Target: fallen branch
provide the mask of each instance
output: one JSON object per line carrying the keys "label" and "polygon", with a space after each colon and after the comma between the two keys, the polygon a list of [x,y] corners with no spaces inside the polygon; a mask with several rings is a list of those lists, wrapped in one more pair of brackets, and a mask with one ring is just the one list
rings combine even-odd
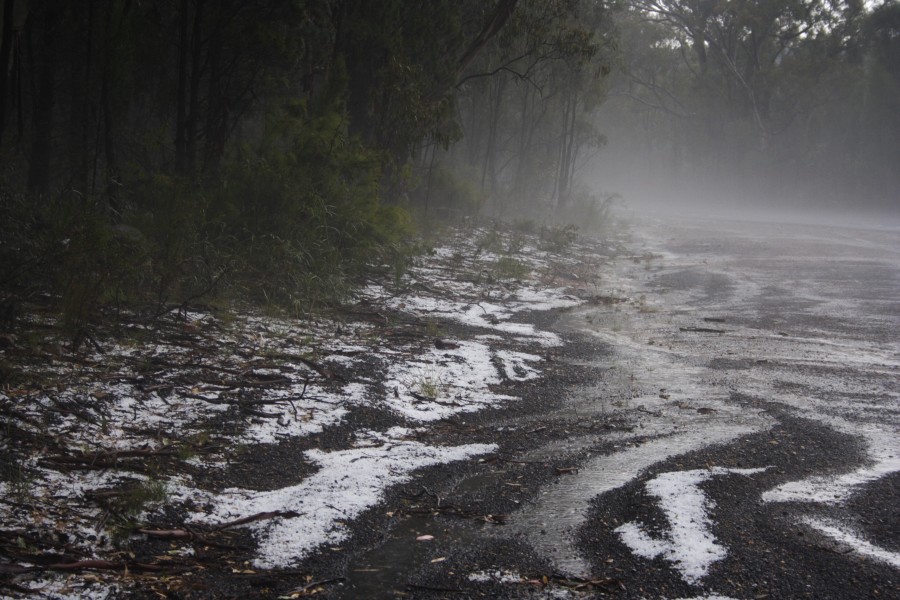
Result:
{"label": "fallen branch", "polygon": [[47,570],[71,572],[90,570],[139,571],[160,572],[168,569],[159,565],[128,561],[120,562],[96,559],[87,559],[70,562],[54,563],[44,565],[29,567],[12,563],[3,566],[6,573],[40,572]]}
{"label": "fallen branch", "polygon": [[172,456],[177,452],[177,448],[168,447],[160,449],[141,449],[99,452],[72,456],[62,455],[49,456],[42,460],[42,464],[65,465],[71,468],[80,469],[104,469],[118,467],[120,459],[133,458],[142,458],[166,456]]}
{"label": "fallen branch", "polygon": [[330,369],[304,357],[298,356],[295,358],[316,372],[327,380],[336,380],[342,382],[347,382],[344,378],[335,373]]}
{"label": "fallen branch", "polygon": [[311,595],[316,593],[315,589],[321,586],[344,581],[347,578],[341,577],[329,579],[314,581],[293,590],[292,590],[285,595],[292,598],[297,597],[301,597],[308,594]]}
{"label": "fallen branch", "polygon": [[302,515],[295,511],[271,511],[269,512],[263,512],[253,515],[228,522],[219,524],[212,527],[210,531],[220,531],[234,527],[247,524],[254,522],[276,518],[295,518]]}
{"label": "fallen branch", "polygon": [[431,586],[424,585],[418,584],[407,584],[408,588],[428,591],[439,592],[462,593],[462,590],[458,588],[451,588]]}

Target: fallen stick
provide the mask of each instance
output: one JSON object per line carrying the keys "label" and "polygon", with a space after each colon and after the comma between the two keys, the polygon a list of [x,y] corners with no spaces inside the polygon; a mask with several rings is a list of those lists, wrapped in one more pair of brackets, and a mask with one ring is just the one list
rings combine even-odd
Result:
{"label": "fallen stick", "polygon": [[316,587],[328,584],[337,583],[345,580],[347,578],[341,577],[330,579],[315,581],[294,589],[287,593],[287,596],[300,596],[304,595],[311,590],[314,590]]}
{"label": "fallen stick", "polygon": [[194,532],[186,529],[158,530],[144,529],[137,529],[137,532],[144,535],[161,539],[194,539],[198,537]]}
{"label": "fallen stick", "polygon": [[166,569],[162,566],[143,563],[118,562],[95,559],[89,559],[68,563],[57,563],[37,568],[37,570],[78,571],[83,570],[128,570],[151,571],[158,572]]}
{"label": "fallen stick", "polygon": [[210,531],[220,531],[234,527],[250,523],[279,517],[284,518],[295,518],[302,515],[295,511],[272,511],[270,512],[263,512],[253,515],[228,522],[219,524],[212,527]]}

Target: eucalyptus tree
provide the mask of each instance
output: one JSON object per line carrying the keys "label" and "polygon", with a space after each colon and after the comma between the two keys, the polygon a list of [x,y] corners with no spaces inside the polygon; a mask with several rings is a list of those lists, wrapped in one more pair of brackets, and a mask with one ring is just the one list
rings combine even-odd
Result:
{"label": "eucalyptus tree", "polygon": [[[859,179],[871,164],[884,164],[884,158],[861,160],[855,158],[884,133],[861,136],[860,106],[878,107],[885,98],[897,96],[883,85],[876,94],[865,95],[873,64],[873,46],[865,41],[864,27],[873,17],[862,0],[760,0],[752,3],[729,0],[630,0],[628,9],[619,15],[618,22],[623,51],[605,117],[616,123],[629,122],[644,141],[644,151],[654,154],[677,173],[691,174],[768,195],[790,194],[811,196],[839,189],[834,178]],[[897,2],[887,2],[881,12]],[[831,182],[819,187],[817,180]]]}
{"label": "eucalyptus tree", "polygon": [[520,3],[502,32],[457,84],[459,121],[464,138],[447,159],[459,169],[466,164],[469,177],[476,178],[484,197],[492,199],[496,210],[549,207],[564,208],[570,200],[576,171],[586,148],[602,141],[587,116],[603,98],[603,84],[614,50],[609,15],[615,3],[584,0],[544,2],[526,0]]}

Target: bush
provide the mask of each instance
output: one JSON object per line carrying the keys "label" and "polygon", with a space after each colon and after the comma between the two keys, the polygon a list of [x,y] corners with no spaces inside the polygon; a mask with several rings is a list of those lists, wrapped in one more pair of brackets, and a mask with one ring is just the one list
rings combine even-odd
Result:
{"label": "bush", "polygon": [[348,134],[340,114],[327,111],[319,118],[287,117],[265,151],[237,156],[214,178],[199,181],[159,174],[125,187],[114,213],[104,197],[87,197],[72,191],[51,199],[12,194],[0,183],[0,215],[7,230],[0,243],[0,300],[14,293],[24,295],[49,294],[59,302],[64,325],[74,337],[91,321],[97,309],[110,303],[149,307],[152,315],[224,290],[253,301],[271,304],[299,315],[347,296],[352,278],[372,262],[389,263],[400,273],[408,257],[409,214],[401,207],[381,203],[382,157]]}
{"label": "bush", "polygon": [[542,227],[540,237],[540,245],[541,249],[557,253],[561,253],[568,249],[577,239],[578,233],[578,227],[574,225],[570,224],[563,226],[548,226]]}
{"label": "bush", "polygon": [[273,153],[231,165],[211,200],[211,220],[220,223],[239,249],[237,277],[251,297],[287,308],[296,314],[303,314],[322,304],[342,299],[350,289],[349,280],[371,261],[395,262],[396,257],[403,255],[402,246],[411,226],[408,215],[401,207],[384,205],[380,200],[381,158],[342,132],[340,123],[326,118],[300,124],[295,123]]}
{"label": "bush", "polygon": [[445,218],[469,216],[475,214],[484,203],[485,197],[476,183],[479,179],[473,170],[467,171],[459,168],[451,169],[441,164],[432,169],[430,175],[424,179],[418,191],[422,199],[424,209]]}

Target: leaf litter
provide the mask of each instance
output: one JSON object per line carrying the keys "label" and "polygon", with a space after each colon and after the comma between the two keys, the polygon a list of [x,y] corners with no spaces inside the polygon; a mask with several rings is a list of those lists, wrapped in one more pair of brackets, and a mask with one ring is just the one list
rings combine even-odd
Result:
{"label": "leaf litter", "polygon": [[[354,519],[383,500],[387,489],[410,480],[418,469],[496,452],[496,444],[435,445],[433,422],[517,401],[508,384],[541,378],[545,349],[563,343],[559,336],[516,319],[524,313],[569,308],[583,301],[556,283],[554,264],[577,270],[577,261],[539,250],[534,243],[515,257],[532,272],[521,279],[469,279],[470,274],[487,272],[492,256],[479,253],[471,235],[462,234],[417,262],[400,286],[373,280],[361,291],[357,304],[305,321],[240,312],[178,307],[154,319],[124,312],[106,318],[116,324],[92,333],[93,343],[77,352],[66,349],[55,321],[36,308],[18,325],[43,342],[2,348],[3,360],[26,376],[0,389],[0,408],[5,430],[0,451],[4,460],[0,494],[0,545],[4,549],[0,585],[12,595],[44,594],[60,598],[100,598],[115,595],[136,584],[161,595],[182,588],[189,576],[214,567],[249,576],[258,569],[295,569],[309,555],[348,539]],[[291,484],[269,489],[241,486],[233,467],[265,448],[294,444],[307,467]],[[362,409],[388,415],[397,424],[380,430],[357,425],[338,446],[318,447],[322,434],[350,426],[349,416]],[[429,328],[450,322],[459,337],[435,338]]]}

